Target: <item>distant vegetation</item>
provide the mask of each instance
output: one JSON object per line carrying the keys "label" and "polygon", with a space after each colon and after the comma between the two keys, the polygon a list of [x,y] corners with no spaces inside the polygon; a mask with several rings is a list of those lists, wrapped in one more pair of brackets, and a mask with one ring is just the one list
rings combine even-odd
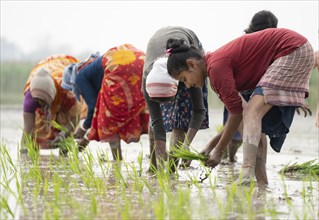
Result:
{"label": "distant vegetation", "polygon": [[1,71],[0,75],[1,79],[1,98],[0,96],[1,105],[8,104],[22,104],[24,95],[23,96],[23,92],[24,86],[29,75],[29,74],[36,63],[26,62],[1,62]]}
{"label": "distant vegetation", "polygon": [[[37,62],[1,62],[1,96],[0,100],[2,105],[7,104],[22,104],[23,100],[23,89],[29,74]],[[318,96],[318,73],[316,69],[312,73],[310,83],[310,93],[309,97],[307,101],[314,114],[316,109]],[[223,106],[221,102],[218,98],[212,91],[208,84],[209,90],[208,88],[209,94],[209,106],[213,108],[220,108]]]}

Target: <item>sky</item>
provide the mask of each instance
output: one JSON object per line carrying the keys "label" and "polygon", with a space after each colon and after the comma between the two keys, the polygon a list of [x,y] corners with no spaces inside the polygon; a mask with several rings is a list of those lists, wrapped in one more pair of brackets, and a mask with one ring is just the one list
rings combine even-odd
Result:
{"label": "sky", "polygon": [[253,14],[261,10],[269,10],[275,14],[279,21],[277,26],[295,30],[307,38],[316,50],[318,50],[318,5],[319,0],[304,1],[226,1],[115,1],[27,1],[1,0],[1,37],[12,43],[16,44],[25,54],[34,51],[40,47],[59,48],[63,54],[66,50],[75,55],[84,51],[105,53],[109,48],[125,43],[129,43],[145,51],[149,39],[156,30],[162,27],[178,25],[192,29],[198,36],[206,51],[213,51],[228,42],[244,34],[243,30],[247,28]]}

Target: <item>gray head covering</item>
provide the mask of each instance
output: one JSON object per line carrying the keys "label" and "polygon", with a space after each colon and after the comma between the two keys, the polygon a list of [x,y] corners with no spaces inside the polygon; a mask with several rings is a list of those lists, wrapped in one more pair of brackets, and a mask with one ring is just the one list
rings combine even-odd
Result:
{"label": "gray head covering", "polygon": [[33,98],[37,98],[43,100],[50,107],[56,95],[56,89],[54,81],[49,71],[45,68],[41,67],[37,72],[32,79],[30,83],[30,91],[31,95]]}

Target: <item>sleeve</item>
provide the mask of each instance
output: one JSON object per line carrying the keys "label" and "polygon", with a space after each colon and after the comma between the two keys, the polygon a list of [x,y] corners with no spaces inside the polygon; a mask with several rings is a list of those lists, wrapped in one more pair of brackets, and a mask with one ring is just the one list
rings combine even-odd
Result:
{"label": "sleeve", "polygon": [[192,116],[191,118],[189,127],[194,129],[199,130],[205,116],[207,110],[206,109],[204,105],[202,90],[201,88],[189,88],[192,105]]}
{"label": "sleeve", "polygon": [[243,108],[242,107],[242,102],[237,90],[235,80],[233,76],[233,69],[230,58],[226,58],[214,62],[209,69],[209,73],[210,81],[212,88],[219,97],[226,107],[230,113],[235,114],[242,113]]}
{"label": "sleeve", "polygon": [[23,111],[29,113],[35,113],[36,109],[41,107],[39,103],[38,103],[32,98],[30,90],[29,90],[25,93],[23,107]]}
{"label": "sleeve", "polygon": [[160,103],[159,103],[155,101],[151,100],[146,91],[144,87],[143,92],[143,93],[146,103],[147,104],[150,116],[150,125],[153,131],[154,138],[155,140],[159,140],[166,141],[166,132],[164,126],[162,115],[162,112],[160,107]]}

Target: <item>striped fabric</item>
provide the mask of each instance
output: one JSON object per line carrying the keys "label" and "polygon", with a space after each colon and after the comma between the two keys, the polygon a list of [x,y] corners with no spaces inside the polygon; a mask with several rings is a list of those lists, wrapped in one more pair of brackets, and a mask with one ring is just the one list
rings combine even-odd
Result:
{"label": "striped fabric", "polygon": [[177,85],[173,84],[165,83],[150,83],[146,84],[146,89],[150,97],[172,97],[176,95],[177,91]]}
{"label": "striped fabric", "polygon": [[263,88],[265,101],[267,103],[276,106],[304,106],[304,99],[308,96],[309,86],[309,80],[314,61],[313,53],[313,49],[309,42],[308,42],[298,48],[293,52],[285,56],[279,58],[274,61],[268,68],[266,72],[259,82],[257,86],[261,86]]}

